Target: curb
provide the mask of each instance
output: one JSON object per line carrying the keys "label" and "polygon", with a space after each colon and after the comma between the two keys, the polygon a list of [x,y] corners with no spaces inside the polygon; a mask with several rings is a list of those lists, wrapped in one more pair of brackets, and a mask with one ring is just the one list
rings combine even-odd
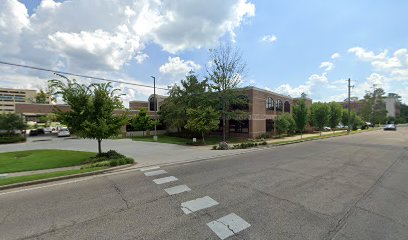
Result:
{"label": "curb", "polygon": [[45,179],[31,181],[0,186],[0,191],[9,189],[40,184],[45,183],[57,181],[69,179],[83,177],[101,174],[107,173],[127,168],[133,165],[134,164],[127,164],[121,166],[110,168],[105,169],[92,172],[83,173],[70,175],[66,176],[56,177]]}
{"label": "curb", "polygon": [[[47,179],[37,180],[26,182],[0,186],[0,191],[15,188],[34,185],[51,182],[69,179],[103,174],[108,173],[118,173],[126,171],[136,171],[142,168],[144,168],[159,165],[157,164],[147,165],[131,168],[133,166],[137,164],[128,164],[120,166],[101,170],[92,172],[71,175],[51,178]],[[229,153],[206,157],[168,163],[160,164],[160,166],[169,166],[203,161],[216,159],[219,158],[239,155],[248,153],[253,152],[265,150],[281,146],[306,142],[338,137],[354,135],[360,133],[355,133],[347,135],[329,136],[320,138],[310,139],[299,139],[298,141],[276,144],[269,144],[265,146],[259,147],[249,148],[244,151],[240,152],[233,153]],[[370,130],[372,131],[359,132],[361,133],[365,133],[377,130]]]}

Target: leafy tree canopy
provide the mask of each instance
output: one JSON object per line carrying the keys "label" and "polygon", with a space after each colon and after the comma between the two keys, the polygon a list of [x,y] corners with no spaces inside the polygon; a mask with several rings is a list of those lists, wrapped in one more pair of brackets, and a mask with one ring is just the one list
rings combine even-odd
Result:
{"label": "leafy tree canopy", "polygon": [[120,133],[120,129],[126,124],[127,118],[127,113],[118,114],[114,114],[114,110],[123,108],[122,102],[119,95],[115,93],[120,89],[112,89],[111,83],[95,83],[88,85],[80,84],[61,75],[58,75],[66,80],[66,82],[59,80],[50,80],[50,85],[57,90],[56,94],[62,96],[63,101],[71,107],[71,111],[64,112],[59,109],[56,110],[56,114],[63,124],[67,125],[73,133],[80,137],[94,139],[98,140],[98,150],[101,154],[101,143],[102,139],[106,139]]}

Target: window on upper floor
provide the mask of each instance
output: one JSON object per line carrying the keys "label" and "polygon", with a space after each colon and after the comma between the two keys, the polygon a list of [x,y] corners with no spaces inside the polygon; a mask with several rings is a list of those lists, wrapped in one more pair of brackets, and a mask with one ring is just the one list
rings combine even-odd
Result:
{"label": "window on upper floor", "polygon": [[274,110],[274,102],[272,98],[270,97],[268,97],[266,101],[266,109],[269,110]]}
{"label": "window on upper floor", "polygon": [[276,111],[282,111],[283,109],[283,104],[281,100],[279,98],[276,102]]}
{"label": "window on upper floor", "polygon": [[285,101],[284,106],[284,112],[290,113],[290,103],[287,101]]}

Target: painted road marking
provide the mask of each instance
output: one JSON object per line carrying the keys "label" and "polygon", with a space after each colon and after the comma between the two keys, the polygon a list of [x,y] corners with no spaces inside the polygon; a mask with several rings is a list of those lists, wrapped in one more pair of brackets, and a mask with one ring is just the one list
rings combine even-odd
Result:
{"label": "painted road marking", "polygon": [[142,168],[139,170],[143,172],[145,171],[154,170],[161,168],[158,166],[154,166],[150,167]]}
{"label": "painted road marking", "polygon": [[184,185],[179,185],[174,187],[173,187],[165,189],[164,189],[169,195],[173,195],[189,191],[191,191],[191,190],[188,186]]}
{"label": "painted road marking", "polygon": [[197,198],[197,199],[181,203],[181,208],[185,214],[189,214],[197,211],[203,209],[208,208],[213,206],[218,205],[218,202],[208,196],[206,196],[202,198]]}
{"label": "painted road marking", "polygon": [[166,177],[152,180],[157,184],[162,184],[174,181],[175,181],[179,180],[177,178],[173,176],[168,176],[170,177]]}
{"label": "painted road marking", "polygon": [[144,175],[147,176],[154,176],[163,174],[168,173],[164,170],[155,170],[157,171],[144,172]]}
{"label": "painted road marking", "polygon": [[234,213],[225,216],[214,221],[207,223],[207,226],[221,239],[225,239],[251,226],[251,225]]}

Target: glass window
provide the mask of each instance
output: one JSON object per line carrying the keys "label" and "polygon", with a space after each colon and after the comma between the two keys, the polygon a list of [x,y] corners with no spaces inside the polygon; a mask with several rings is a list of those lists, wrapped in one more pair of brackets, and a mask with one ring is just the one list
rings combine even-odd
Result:
{"label": "glass window", "polygon": [[266,109],[269,110],[274,110],[274,106],[273,104],[274,102],[272,98],[270,97],[268,97],[266,101]]}
{"label": "glass window", "polygon": [[283,109],[283,104],[281,100],[279,98],[276,102],[276,111],[282,111]]}
{"label": "glass window", "polygon": [[290,103],[287,101],[285,101],[284,106],[284,112],[290,113]]}

